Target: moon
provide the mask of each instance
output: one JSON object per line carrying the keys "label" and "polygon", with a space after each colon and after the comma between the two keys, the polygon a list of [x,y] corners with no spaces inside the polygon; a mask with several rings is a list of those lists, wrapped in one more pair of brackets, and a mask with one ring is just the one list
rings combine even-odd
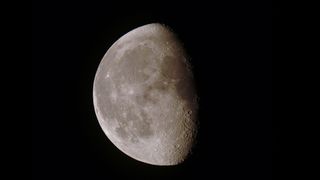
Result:
{"label": "moon", "polygon": [[96,115],[99,123],[102,129],[110,141],[121,151],[132,158],[145,163],[162,166],[176,165],[181,163],[189,156],[196,139],[198,119],[197,120],[198,106],[194,77],[188,57],[181,43],[173,31],[165,25],[155,23],[151,23],[137,28],[120,37],[108,50],[101,61],[96,72],[93,87],[93,101]]}

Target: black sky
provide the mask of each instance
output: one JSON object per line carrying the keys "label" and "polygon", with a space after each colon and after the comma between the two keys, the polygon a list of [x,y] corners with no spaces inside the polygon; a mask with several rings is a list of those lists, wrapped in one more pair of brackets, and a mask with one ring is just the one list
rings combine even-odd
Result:
{"label": "black sky", "polygon": [[[33,179],[85,179],[132,178],[172,179],[176,177],[197,179],[208,176],[212,179],[271,179],[272,136],[272,10],[270,2],[255,2],[230,1],[205,3],[198,1],[179,2],[161,1],[136,2],[86,1],[33,1],[32,6],[32,152]],[[95,72],[101,59],[109,47],[122,35],[135,28],[153,22],[165,23],[175,31],[183,43],[192,60],[200,101],[200,121],[199,140],[192,156],[184,163],[178,166],[170,167],[151,166],[134,160],[120,152],[107,138],[102,131],[95,116],[92,101],[92,88]]]}

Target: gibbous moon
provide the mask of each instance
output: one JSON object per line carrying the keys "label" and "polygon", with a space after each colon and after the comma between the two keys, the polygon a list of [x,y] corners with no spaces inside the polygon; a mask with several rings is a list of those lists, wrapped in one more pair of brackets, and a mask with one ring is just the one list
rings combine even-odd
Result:
{"label": "gibbous moon", "polygon": [[96,115],[100,125],[106,135],[113,144],[120,150],[127,155],[139,161],[154,165],[175,165],[184,161],[189,154],[194,144],[197,130],[197,112],[198,108],[197,95],[195,90],[193,74],[185,52],[181,44],[173,32],[165,26],[160,24],[155,23],[139,27],[131,31],[124,35],[113,44],[106,53],[100,63],[95,76],[93,90],[93,98]]}

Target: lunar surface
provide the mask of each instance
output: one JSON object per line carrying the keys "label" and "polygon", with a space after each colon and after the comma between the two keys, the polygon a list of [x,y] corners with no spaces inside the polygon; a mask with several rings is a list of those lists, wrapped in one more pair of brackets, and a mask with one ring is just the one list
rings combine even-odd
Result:
{"label": "lunar surface", "polygon": [[95,76],[93,90],[93,98],[96,115],[100,125],[106,135],[113,144],[120,150],[127,155],[139,161],[154,165],[175,165],[184,161],[188,156],[194,144],[197,130],[197,112],[198,106],[193,75],[186,53],[176,36],[170,29],[163,25],[155,23],[139,27],[129,32],[116,41],[109,49],[101,61]]}

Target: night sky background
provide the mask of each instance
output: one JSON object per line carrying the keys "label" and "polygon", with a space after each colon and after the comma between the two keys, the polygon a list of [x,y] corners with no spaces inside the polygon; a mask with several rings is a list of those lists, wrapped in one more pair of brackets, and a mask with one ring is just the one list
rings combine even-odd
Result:
{"label": "night sky background", "polygon": [[[236,1],[211,2],[191,1],[148,1],[144,2],[130,1],[40,1],[32,1],[32,173],[33,179],[117,179],[121,178],[164,179],[188,178],[195,179],[203,178],[210,179],[271,179],[272,173],[272,119],[272,11],[271,2],[257,1],[250,2]],[[199,111],[200,125],[198,141],[191,157],[181,165],[168,167],[152,166],[135,160],[125,155],[110,142],[101,129],[95,116],[92,99],[92,91],[94,76],[100,61],[108,49],[117,39],[134,28],[153,22],[164,23],[173,29],[183,43],[191,59],[200,98],[200,107]]]}

